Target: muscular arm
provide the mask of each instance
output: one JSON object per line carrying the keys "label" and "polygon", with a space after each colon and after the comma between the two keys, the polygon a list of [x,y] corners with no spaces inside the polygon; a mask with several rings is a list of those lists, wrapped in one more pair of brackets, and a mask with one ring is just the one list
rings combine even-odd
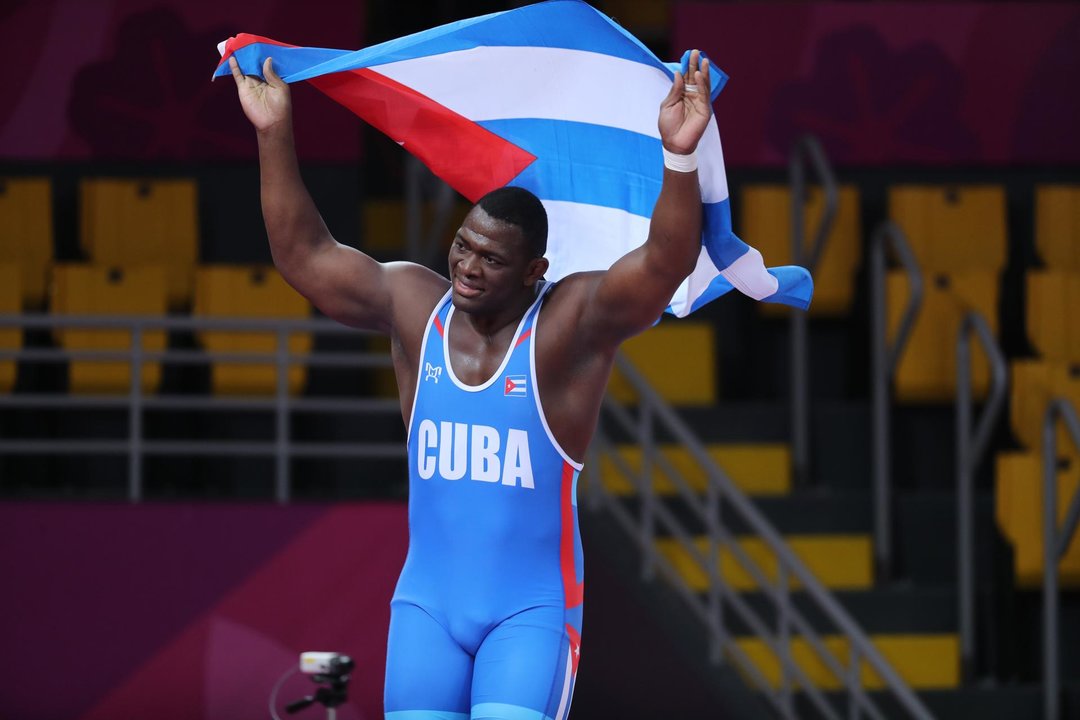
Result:
{"label": "muscular arm", "polygon": [[[589,299],[583,306],[581,324],[585,336],[603,348],[610,348],[651,326],[660,316],[680,284],[694,269],[701,249],[702,210],[697,171],[679,172],[665,167],[661,191],[654,209],[646,242],[617,261],[608,271],[585,279],[592,284],[585,291]],[[682,75],[677,71],[670,92],[661,104],[658,124],[664,148],[676,154],[688,154],[694,152],[711,116],[709,68],[708,61],[695,51],[691,54],[687,81],[691,78],[700,91],[686,92]]]}
{"label": "muscular arm", "polygon": [[429,296],[436,297],[445,290],[446,280],[424,268],[407,263],[381,264],[357,250],[337,242],[327,228],[301,178],[294,145],[289,88],[276,74],[268,57],[263,68],[265,81],[241,73],[234,58],[229,61],[245,114],[256,128],[259,147],[262,209],[267,233],[275,265],[287,282],[328,316],[350,326],[387,332],[394,328],[394,296],[424,305]]}

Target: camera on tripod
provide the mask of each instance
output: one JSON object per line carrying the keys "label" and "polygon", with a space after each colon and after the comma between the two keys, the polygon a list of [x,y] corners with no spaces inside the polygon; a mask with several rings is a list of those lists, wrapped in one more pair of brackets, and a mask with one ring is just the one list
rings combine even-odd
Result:
{"label": "camera on tripod", "polygon": [[311,652],[303,652],[300,657],[300,672],[310,675],[313,682],[321,685],[314,694],[288,704],[285,709],[287,713],[292,714],[318,702],[327,708],[327,716],[329,720],[334,720],[337,708],[347,700],[347,684],[355,663],[349,656],[331,652]]}

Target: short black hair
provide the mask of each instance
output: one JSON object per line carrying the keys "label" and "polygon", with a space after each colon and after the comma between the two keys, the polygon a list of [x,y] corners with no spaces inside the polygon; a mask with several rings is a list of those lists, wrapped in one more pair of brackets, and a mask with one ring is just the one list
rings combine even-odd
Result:
{"label": "short black hair", "polygon": [[545,255],[548,226],[546,211],[537,196],[528,190],[520,187],[505,186],[496,189],[483,196],[476,204],[493,218],[520,227],[527,246],[535,258]]}

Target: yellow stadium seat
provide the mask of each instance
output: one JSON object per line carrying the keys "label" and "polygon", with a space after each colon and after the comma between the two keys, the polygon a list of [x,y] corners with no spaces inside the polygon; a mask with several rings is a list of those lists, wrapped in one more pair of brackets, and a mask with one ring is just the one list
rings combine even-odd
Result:
{"label": "yellow stadium seat", "polygon": [[1035,241],[1038,252],[1044,263],[1051,269],[1080,271],[1080,185],[1042,185],[1035,188]]}
{"label": "yellow stadium seat", "polygon": [[[194,315],[211,318],[309,318],[310,304],[286,283],[273,267],[205,266],[196,270]],[[273,360],[257,363],[212,362],[211,367],[213,393],[233,395],[271,394],[277,391],[277,369]],[[206,330],[197,334],[206,351],[236,353],[275,353],[277,348],[277,335],[273,332],[255,332]],[[288,344],[291,354],[311,352],[313,340],[310,332],[290,333]],[[306,366],[290,365],[287,376],[288,389],[291,394],[300,392],[306,380]]]}
{"label": "yellow stadium seat", "polygon": [[[369,252],[404,252],[406,239],[406,203],[400,199],[388,198],[373,198],[364,202],[361,211],[361,224],[364,249]],[[472,206],[466,203],[457,202],[453,206],[446,224],[437,230],[437,236],[445,240],[447,246]],[[434,218],[434,207],[432,203],[425,203],[422,209],[421,222],[426,231],[430,233],[430,226]]]}
{"label": "yellow stadium seat", "polygon": [[166,268],[169,306],[174,307],[187,307],[191,300],[193,273],[198,254],[197,188],[194,180],[187,179],[151,180],[97,178],[83,180],[80,185],[81,221],[81,244],[88,257],[98,264],[121,267],[135,267],[145,265],[159,265]]}
{"label": "yellow stadium seat", "polygon": [[[1066,363],[1037,360],[1015,360],[1010,365],[1010,422],[1013,433],[1023,446],[1031,450],[1041,449],[1044,418],[1048,404],[1054,397],[1066,397],[1080,409],[1080,369]],[[1068,447],[1067,436],[1064,429],[1059,429],[1058,447]]]}
{"label": "yellow stadium seat", "polygon": [[638,37],[667,37],[669,32],[670,20],[671,15],[670,4],[667,0],[653,0],[645,2],[638,0],[605,0],[600,6],[604,12],[617,22],[620,26],[628,30]]}
{"label": "yellow stadium seat", "polygon": [[[954,398],[956,385],[956,345],[960,324],[964,315],[971,310],[982,313],[993,333],[997,334],[998,277],[996,272],[967,272],[926,278],[923,301],[900,361],[895,380],[896,398],[903,402],[948,402]],[[902,271],[891,271],[886,278],[888,337],[893,341],[909,292],[906,274]],[[976,397],[984,397],[989,387],[989,363],[974,336],[971,340],[972,384]]]}
{"label": "yellow stadium seat", "polygon": [[[61,264],[54,267],[52,289],[52,310],[54,314],[95,315],[142,315],[163,316],[166,310],[165,274],[163,268],[150,266],[126,269],[76,264]],[[130,364],[122,361],[80,360],[76,358],[69,363],[69,390],[73,393],[120,393],[129,391],[131,382]],[[60,346],[67,350],[128,350],[131,346],[131,331],[117,329],[70,328],[57,330],[56,336]],[[161,373],[160,361],[147,361],[142,366],[141,385],[143,393],[153,393],[160,385]],[[144,333],[142,347],[145,351],[163,351],[167,343],[164,330],[149,330]]]}
{"label": "yellow stadium seat", "polygon": [[[710,323],[681,320],[676,322],[662,322],[628,341],[622,347],[622,351],[656,391],[669,403],[687,406],[709,406],[716,402],[716,367],[714,329]],[[617,369],[612,374],[607,390],[622,403],[636,403],[636,395],[632,387]]]}
{"label": "yellow stadium seat", "polygon": [[1026,273],[1027,292],[1026,323],[1028,336],[1036,350],[1046,359],[1080,363],[1080,281],[1080,271],[1033,271]]}
{"label": "yellow stadium seat", "polygon": [[[809,310],[812,315],[844,315],[850,310],[855,288],[854,276],[860,262],[861,249],[858,188],[843,185],[839,190],[839,203],[833,226],[818,264],[814,271],[814,297]],[[739,192],[741,207],[737,220],[739,236],[761,252],[768,266],[793,264],[791,248],[791,193],[786,185],[748,185]],[[814,186],[809,192],[804,211],[807,249],[813,240],[813,232],[824,212],[824,192]],[[772,303],[763,303],[760,307],[763,312],[774,315],[786,312],[788,308]]]}
{"label": "yellow stadium seat", "polygon": [[43,306],[46,298],[46,283],[53,256],[52,192],[50,181],[46,178],[0,178],[0,263],[14,263],[19,267],[21,294],[20,305],[35,308]]}
{"label": "yellow stadium seat", "polygon": [[[995,515],[998,526],[1014,548],[1014,570],[1018,586],[1030,588],[1040,587],[1043,579],[1043,485],[1041,453],[999,453],[996,460],[995,495]],[[1069,502],[1080,485],[1080,456],[1073,454],[1058,471],[1057,493],[1057,507],[1059,528],[1065,517]],[[1062,586],[1080,587],[1080,536],[1075,536],[1065,555],[1058,563]]]}
{"label": "yellow stadium seat", "polygon": [[949,272],[979,270],[1002,270],[1006,261],[1006,208],[1004,188],[995,186],[940,186],[902,185],[890,188],[888,196],[889,215],[902,229],[911,245],[921,267],[928,272]]}
{"label": "yellow stadium seat", "polygon": [[[0,314],[17,314],[21,312],[22,299],[21,292],[21,269],[18,265],[11,263],[0,264]],[[9,393],[14,386],[16,378],[16,369],[17,365],[15,359],[0,359],[0,392]],[[22,328],[0,326],[0,349],[7,350],[16,350],[22,348]]]}

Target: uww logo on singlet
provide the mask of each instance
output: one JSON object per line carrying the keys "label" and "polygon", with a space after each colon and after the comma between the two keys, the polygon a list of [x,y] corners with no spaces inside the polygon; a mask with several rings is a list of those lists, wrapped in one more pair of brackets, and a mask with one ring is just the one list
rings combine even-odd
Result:
{"label": "uww logo on singlet", "polygon": [[488,426],[442,421],[437,425],[432,420],[423,419],[418,426],[417,451],[417,467],[420,478],[431,479],[436,471],[445,480],[460,480],[466,476],[475,481],[493,483],[500,482],[504,485],[534,489],[533,475],[527,431],[509,428],[504,441],[498,429]]}

